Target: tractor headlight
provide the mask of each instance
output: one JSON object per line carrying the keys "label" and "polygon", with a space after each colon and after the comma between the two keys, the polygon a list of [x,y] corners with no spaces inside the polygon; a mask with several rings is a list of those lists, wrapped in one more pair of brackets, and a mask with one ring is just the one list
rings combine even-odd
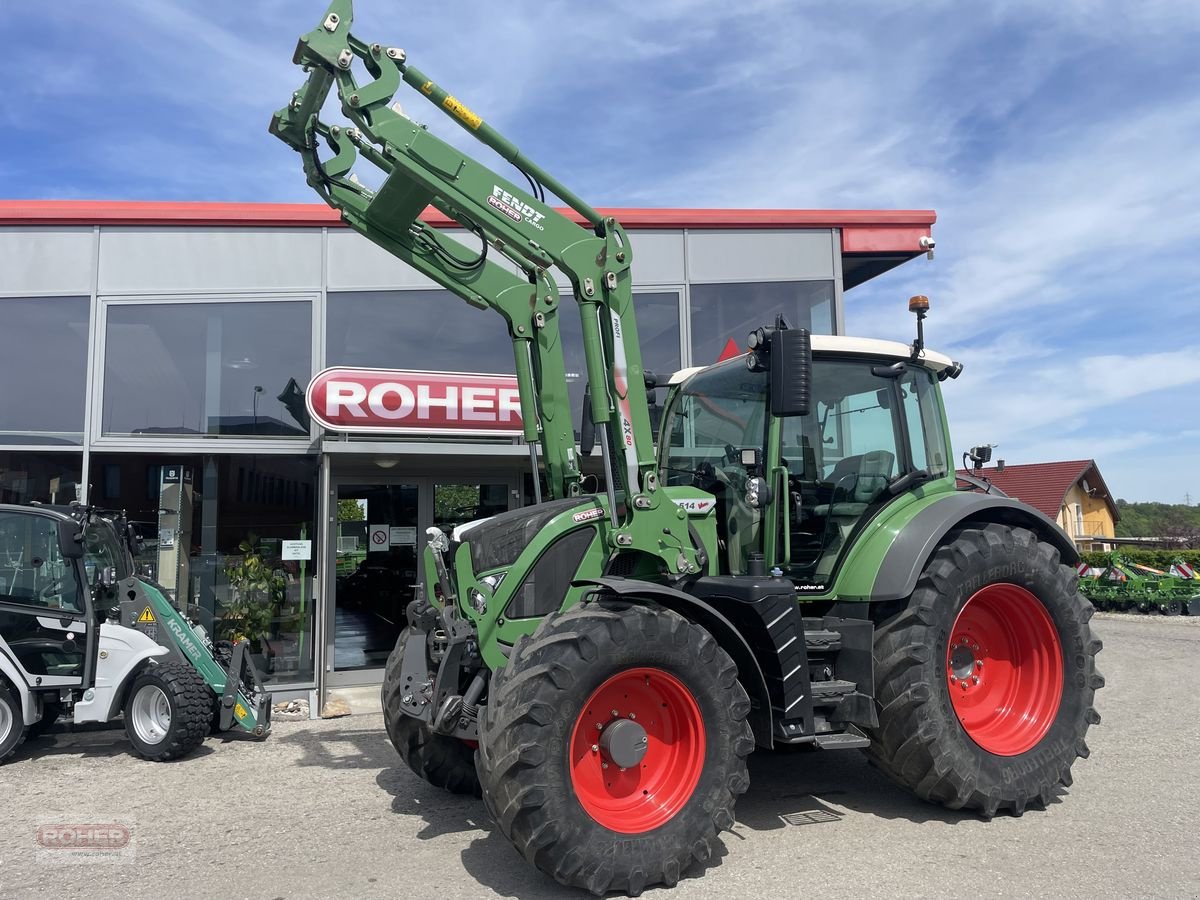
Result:
{"label": "tractor headlight", "polygon": [[468,591],[468,597],[473,609],[481,616],[486,614],[488,600],[503,580],[506,573],[501,572],[479,578],[479,584],[487,588],[487,593],[474,587]]}

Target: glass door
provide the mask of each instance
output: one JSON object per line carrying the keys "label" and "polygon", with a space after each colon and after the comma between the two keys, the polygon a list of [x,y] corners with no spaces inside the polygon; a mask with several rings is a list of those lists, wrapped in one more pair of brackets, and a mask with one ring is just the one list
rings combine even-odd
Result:
{"label": "glass door", "polygon": [[413,479],[399,483],[337,483],[335,533],[331,542],[334,555],[333,649],[332,669],[337,672],[383,668],[405,623],[405,608],[413,598],[420,571],[419,547],[421,479]]}
{"label": "glass door", "polygon": [[507,511],[514,500],[517,477],[508,473],[491,475],[456,473],[452,475],[381,475],[349,472],[333,479],[327,553],[331,602],[327,608],[326,682],[331,685],[376,684],[406,622],[406,609],[422,576],[422,556],[427,539],[426,529],[433,524],[450,533],[454,526]]}

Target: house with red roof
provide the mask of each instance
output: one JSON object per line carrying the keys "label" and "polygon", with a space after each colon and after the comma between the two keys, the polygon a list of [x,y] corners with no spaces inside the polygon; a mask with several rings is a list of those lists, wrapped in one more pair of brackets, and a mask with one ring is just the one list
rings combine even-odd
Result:
{"label": "house with red roof", "polygon": [[1056,522],[1073,540],[1080,551],[1111,550],[1119,514],[1115,500],[1109,491],[1094,459],[986,467],[969,470],[959,470],[959,474],[985,478],[1006,494],[1034,507]]}

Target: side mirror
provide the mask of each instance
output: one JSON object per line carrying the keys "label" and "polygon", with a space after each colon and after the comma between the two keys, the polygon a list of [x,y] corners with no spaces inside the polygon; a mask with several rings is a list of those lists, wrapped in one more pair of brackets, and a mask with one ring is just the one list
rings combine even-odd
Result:
{"label": "side mirror", "polygon": [[795,329],[777,328],[771,336],[770,349],[770,374],[771,414],[778,417],[807,415],[810,410],[812,371],[812,359],[810,333],[807,329]]}
{"label": "side mirror", "polygon": [[72,559],[79,559],[85,556],[84,548],[82,540],[82,531],[79,523],[72,521],[58,521],[58,537],[61,555],[65,558]]}
{"label": "side mirror", "polygon": [[582,404],[580,432],[580,456],[590,456],[595,446],[595,425],[592,419],[591,410],[591,390],[590,383],[585,386]]}

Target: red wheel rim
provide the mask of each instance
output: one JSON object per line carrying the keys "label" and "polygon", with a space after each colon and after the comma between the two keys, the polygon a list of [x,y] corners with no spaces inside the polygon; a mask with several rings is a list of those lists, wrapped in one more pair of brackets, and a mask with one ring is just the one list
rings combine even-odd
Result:
{"label": "red wheel rim", "polygon": [[[658,668],[635,668],[614,675],[600,685],[582,707],[571,736],[569,763],[572,786],[580,804],[593,820],[616,833],[635,834],[647,832],[667,822],[689,801],[703,769],[706,743],[703,720],[698,705],[688,689],[674,676]],[[607,756],[601,740],[604,729],[619,719],[631,720],[645,730],[646,751],[638,763],[623,770]]]}
{"label": "red wheel rim", "polygon": [[952,708],[969,737],[983,749],[998,756],[1015,756],[1030,750],[1045,736],[1059,709],[1063,688],[1063,655],[1058,633],[1043,604],[1029,591],[1017,585],[1004,583],[985,586],[970,597],[956,618],[947,650],[946,663]]}

